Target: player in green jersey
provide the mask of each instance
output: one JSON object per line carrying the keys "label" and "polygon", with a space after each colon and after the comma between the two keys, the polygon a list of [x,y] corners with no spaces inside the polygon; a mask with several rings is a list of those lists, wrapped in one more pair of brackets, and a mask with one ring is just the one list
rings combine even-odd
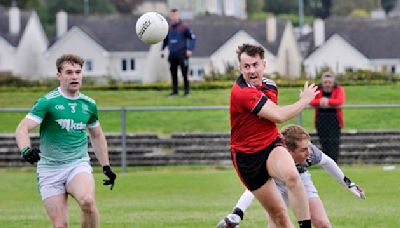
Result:
{"label": "player in green jersey", "polygon": [[[75,55],[67,54],[62,56],[56,61],[57,71],[57,78],[60,82],[60,86],[39,99],[25,118],[21,120],[16,130],[16,138],[18,146],[24,159],[32,164],[37,163],[38,187],[48,215],[54,227],[68,227],[68,195],[72,196],[80,206],[82,215],[81,220],[82,227],[99,227],[99,215],[95,201],[95,183],[88,153],[88,144],[86,130],[88,130],[91,141],[96,157],[103,168],[103,172],[109,178],[104,181],[104,185],[110,185],[112,190],[116,176],[110,167],[107,144],[103,131],[99,123],[97,107],[94,100],[79,92],[82,82],[82,67],[85,61],[80,57]],[[29,136],[29,132],[40,124],[40,148],[32,148]]]}

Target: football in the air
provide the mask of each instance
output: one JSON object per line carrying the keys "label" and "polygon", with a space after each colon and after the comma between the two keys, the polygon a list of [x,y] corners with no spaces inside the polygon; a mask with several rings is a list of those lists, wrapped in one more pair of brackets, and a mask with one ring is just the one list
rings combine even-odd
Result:
{"label": "football in the air", "polygon": [[168,30],[168,23],[166,19],[160,14],[156,12],[148,12],[139,17],[139,18],[136,23],[136,33],[139,39],[145,43],[148,44],[155,44],[160,42],[167,36]]}

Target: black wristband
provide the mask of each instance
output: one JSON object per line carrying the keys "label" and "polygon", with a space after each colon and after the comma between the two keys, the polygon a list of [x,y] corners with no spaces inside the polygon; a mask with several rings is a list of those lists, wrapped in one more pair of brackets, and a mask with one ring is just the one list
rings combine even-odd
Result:
{"label": "black wristband", "polygon": [[348,187],[351,183],[351,180],[347,177],[345,175],[343,180]]}
{"label": "black wristband", "polygon": [[240,208],[236,207],[236,209],[235,207],[232,213],[238,215],[241,219],[242,221],[244,217],[244,213]]}
{"label": "black wristband", "polygon": [[106,171],[111,171],[111,167],[108,165],[106,165],[102,167],[103,169],[103,173],[108,172]]}
{"label": "black wristband", "polygon": [[311,225],[311,220],[301,220],[303,221],[298,221],[299,227],[300,228],[309,228],[313,227]]}

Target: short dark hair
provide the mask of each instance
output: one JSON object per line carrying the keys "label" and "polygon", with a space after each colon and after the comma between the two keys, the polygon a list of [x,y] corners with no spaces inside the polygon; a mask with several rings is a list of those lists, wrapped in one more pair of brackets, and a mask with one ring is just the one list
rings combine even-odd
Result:
{"label": "short dark hair", "polygon": [[173,13],[180,11],[178,9],[174,8],[169,11]]}
{"label": "short dark hair", "polygon": [[56,60],[56,63],[57,71],[60,72],[62,71],[62,67],[64,63],[68,63],[77,64],[81,66],[82,67],[85,61],[84,60],[84,59],[77,55],[71,54],[64,54]]}
{"label": "short dark hair", "polygon": [[240,62],[240,58],[242,53],[246,53],[248,55],[252,57],[254,57],[257,55],[259,55],[261,59],[264,59],[264,52],[265,52],[263,47],[259,45],[257,45],[245,43],[245,44],[242,45],[238,47],[237,51],[236,51],[239,62]]}
{"label": "short dark hair", "polygon": [[299,142],[305,139],[310,140],[310,136],[306,130],[302,127],[298,125],[291,124],[286,126],[281,129],[281,133],[284,139],[286,146],[290,152],[291,151],[292,151],[298,147],[297,144]]}

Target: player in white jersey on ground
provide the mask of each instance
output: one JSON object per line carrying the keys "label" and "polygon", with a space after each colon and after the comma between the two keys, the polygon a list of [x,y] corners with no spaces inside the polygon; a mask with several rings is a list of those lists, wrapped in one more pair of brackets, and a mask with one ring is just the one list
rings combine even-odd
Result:
{"label": "player in white jersey on ground", "polygon": [[[53,227],[68,227],[68,195],[72,196],[77,202],[81,209],[81,227],[99,228],[99,215],[95,201],[95,183],[88,153],[87,129],[97,158],[103,169],[103,173],[109,178],[104,181],[104,185],[110,185],[112,190],[116,176],[110,167],[106,140],[98,119],[98,113],[95,101],[79,92],[82,82],[82,67],[85,61],[79,56],[67,54],[62,56],[56,61],[57,71],[56,77],[60,81],[60,86],[46,95],[39,98],[29,113],[19,124],[16,130],[16,138],[18,146],[24,159],[31,164],[37,162],[38,189]],[[40,125],[40,148],[32,148],[29,135],[30,130]]]}
{"label": "player in white jersey on ground", "polygon": [[[317,228],[329,228],[331,225],[321,200],[311,178],[311,174],[307,170],[309,166],[316,165],[320,165],[332,176],[347,189],[356,196],[362,199],[365,199],[365,193],[358,185],[354,183],[347,177],[333,160],[326,155],[310,142],[310,137],[304,128],[297,125],[288,125],[282,129],[281,133],[285,141],[287,147],[295,162],[309,197],[309,205],[312,224]],[[250,191],[246,190],[241,196],[233,210],[234,211],[217,224],[217,228],[235,228],[239,227],[239,223],[243,220],[244,213],[250,205],[254,199],[254,195]],[[287,189],[281,181],[275,180],[276,185],[280,191],[287,206],[288,204],[288,194]],[[268,227],[271,228],[277,227],[276,226],[269,217]]]}

